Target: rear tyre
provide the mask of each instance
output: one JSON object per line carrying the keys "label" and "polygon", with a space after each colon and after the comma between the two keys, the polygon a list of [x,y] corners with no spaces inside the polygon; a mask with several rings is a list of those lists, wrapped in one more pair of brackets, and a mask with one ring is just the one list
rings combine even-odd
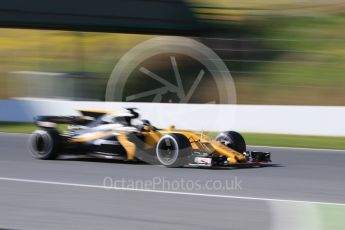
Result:
{"label": "rear tyre", "polygon": [[55,159],[58,157],[58,153],[60,149],[60,136],[58,132],[54,129],[48,129],[44,130],[38,130],[36,131],[32,134],[31,135],[29,139],[29,148],[31,153],[34,158],[46,160],[50,160]]}
{"label": "rear tyre", "polygon": [[176,133],[172,133],[172,134],[163,135],[157,144],[156,149],[156,153],[158,161],[163,165],[167,167],[181,167],[187,164],[188,162],[188,158],[190,155],[192,151],[191,145],[188,139],[188,138],[181,134]]}
{"label": "rear tyre", "polygon": [[244,153],[246,150],[246,144],[244,139],[240,133],[233,131],[227,131],[219,134],[215,139],[215,140],[228,147],[235,150],[240,153]]}

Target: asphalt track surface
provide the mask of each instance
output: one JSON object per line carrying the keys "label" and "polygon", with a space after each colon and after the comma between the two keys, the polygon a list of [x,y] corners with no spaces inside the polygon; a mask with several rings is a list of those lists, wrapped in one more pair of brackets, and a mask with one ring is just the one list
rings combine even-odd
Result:
{"label": "asphalt track surface", "polygon": [[[345,204],[344,194],[345,188],[344,178],[345,172],[345,151],[275,148],[259,147],[260,150],[272,151],[272,160],[277,164],[273,167],[230,169],[206,169],[184,168],[171,169],[158,166],[98,160],[76,157],[67,157],[53,161],[33,160],[27,150],[27,136],[15,134],[0,134],[0,228],[19,229],[185,229],[270,229],[272,225],[272,209],[267,201],[282,202],[290,202],[301,201],[305,203],[315,202]],[[102,188],[107,177],[108,186],[112,185],[118,188],[131,188],[122,190]],[[134,187],[132,181],[138,182],[137,186],[143,181],[148,183],[145,187]],[[132,188],[160,191],[166,192],[131,191]],[[117,183],[109,184],[110,178]],[[155,180],[154,186],[149,183]]]}

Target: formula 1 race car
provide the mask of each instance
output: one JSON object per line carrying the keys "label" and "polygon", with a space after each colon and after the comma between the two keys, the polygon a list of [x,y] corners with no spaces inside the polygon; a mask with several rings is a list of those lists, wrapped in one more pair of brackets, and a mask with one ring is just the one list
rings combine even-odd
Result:
{"label": "formula 1 race car", "polygon": [[[36,118],[36,123],[39,128],[30,136],[29,145],[32,154],[35,158],[42,159],[55,159],[61,154],[83,154],[95,157],[109,159],[119,159],[129,161],[139,160],[152,164],[159,164],[169,167],[196,166],[206,166],[210,167],[223,166],[250,165],[260,165],[271,162],[270,152],[246,151],[246,144],[243,138],[239,133],[232,131],[222,132],[215,139],[211,139],[201,133],[181,130],[177,130],[172,126],[167,129],[159,129],[155,127],[147,120],[139,119],[139,115],[134,108],[128,108],[128,112],[120,113],[115,113],[103,111],[80,111],[82,116],[44,116]],[[68,129],[60,134],[57,128],[57,124],[69,124]]]}

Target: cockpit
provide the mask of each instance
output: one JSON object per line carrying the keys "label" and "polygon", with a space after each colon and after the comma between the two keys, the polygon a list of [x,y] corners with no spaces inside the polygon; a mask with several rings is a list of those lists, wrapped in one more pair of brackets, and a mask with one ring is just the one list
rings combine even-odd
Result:
{"label": "cockpit", "polygon": [[140,131],[149,131],[156,130],[156,129],[148,120],[140,119],[138,113],[134,111],[136,109],[128,109],[127,108],[128,112],[120,113],[108,113],[98,117],[87,125],[88,127],[93,128],[98,126],[109,125],[113,125],[117,124],[124,127],[132,127],[137,129]]}

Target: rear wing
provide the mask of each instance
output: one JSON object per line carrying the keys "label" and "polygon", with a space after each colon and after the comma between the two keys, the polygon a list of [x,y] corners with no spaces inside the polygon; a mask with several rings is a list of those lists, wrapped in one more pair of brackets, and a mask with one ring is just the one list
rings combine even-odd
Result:
{"label": "rear wing", "polygon": [[56,124],[62,124],[81,125],[85,125],[91,121],[95,119],[93,118],[86,117],[84,116],[38,116],[40,117],[36,117],[35,122],[36,125],[40,127],[55,127]]}
{"label": "rear wing", "polygon": [[36,117],[35,122],[36,126],[42,127],[51,128],[56,126],[56,124],[62,124],[79,125],[84,126],[91,122],[92,121],[96,120],[100,117],[111,112],[107,111],[93,110],[78,110],[81,114],[81,116],[40,116]]}
{"label": "rear wing", "polygon": [[106,114],[112,113],[110,111],[96,110],[79,110],[79,111],[84,117],[88,117],[91,118],[96,119]]}

